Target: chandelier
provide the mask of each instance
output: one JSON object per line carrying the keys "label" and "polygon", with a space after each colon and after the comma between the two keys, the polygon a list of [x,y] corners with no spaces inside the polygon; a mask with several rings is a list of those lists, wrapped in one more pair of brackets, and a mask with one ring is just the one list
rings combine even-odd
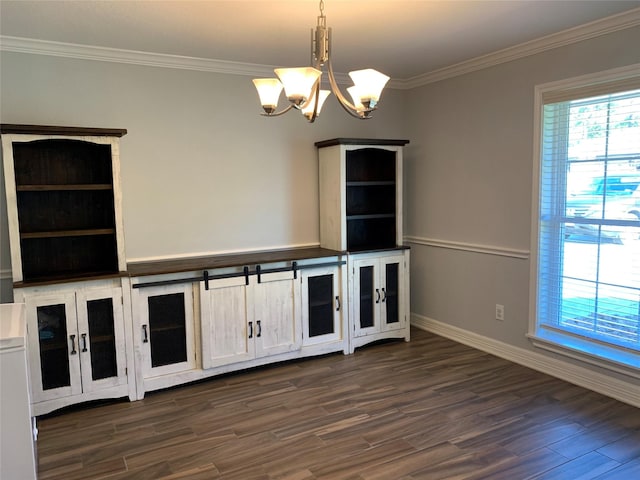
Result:
{"label": "chandelier", "polygon": [[[320,13],[315,30],[311,30],[311,67],[277,68],[274,71],[278,78],[268,78],[254,79],[253,82],[256,87],[264,111],[263,116],[279,116],[293,109],[299,110],[312,123],[320,113],[323,103],[332,91],[345,111],[356,118],[368,119],[376,108],[382,91],[389,77],[373,69],[367,69],[348,72],[354,84],[347,89],[352,99],[352,103],[343,95],[337,84],[331,62],[331,28],[327,28],[324,12],[324,1],[321,0],[319,5]],[[278,100],[283,88],[290,105],[277,112]],[[330,90],[322,89],[321,83],[324,65],[327,69]]]}

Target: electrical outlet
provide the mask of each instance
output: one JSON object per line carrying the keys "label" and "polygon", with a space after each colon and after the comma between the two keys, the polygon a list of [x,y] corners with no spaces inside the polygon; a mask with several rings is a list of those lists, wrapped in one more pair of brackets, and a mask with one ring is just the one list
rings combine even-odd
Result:
{"label": "electrical outlet", "polygon": [[498,304],[496,304],[495,309],[495,319],[499,321],[504,321],[504,305]]}

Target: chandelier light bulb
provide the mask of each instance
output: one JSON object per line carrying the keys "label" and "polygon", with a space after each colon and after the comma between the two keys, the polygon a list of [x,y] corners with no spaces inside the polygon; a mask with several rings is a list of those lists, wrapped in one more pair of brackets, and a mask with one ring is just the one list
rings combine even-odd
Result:
{"label": "chandelier light bulb", "polygon": [[264,78],[260,79],[252,79],[258,93],[262,107],[267,114],[272,114],[276,110],[280,94],[283,87],[282,83],[277,78]]}
{"label": "chandelier light bulb", "polygon": [[351,96],[358,115],[363,118],[370,116],[370,111],[361,101],[361,93],[359,87],[354,85],[348,88],[347,87],[347,91]]}
{"label": "chandelier light bulb", "polygon": [[298,68],[279,68],[274,70],[276,74],[284,86],[285,94],[290,102],[299,107],[305,103],[311,94],[314,83],[323,72],[313,67],[300,67]]}
{"label": "chandelier light bulb", "polygon": [[374,109],[379,99],[382,91],[390,77],[387,76],[373,69],[364,69],[350,72],[349,75],[357,88],[360,96],[360,102],[367,108]]}
{"label": "chandelier light bulb", "polygon": [[[316,98],[314,94],[308,103],[304,106],[301,109],[302,114],[309,119],[313,115],[315,104]],[[318,102],[318,106],[316,112],[316,118],[320,113],[323,105],[326,99],[330,94],[330,90],[320,90],[319,95]]]}

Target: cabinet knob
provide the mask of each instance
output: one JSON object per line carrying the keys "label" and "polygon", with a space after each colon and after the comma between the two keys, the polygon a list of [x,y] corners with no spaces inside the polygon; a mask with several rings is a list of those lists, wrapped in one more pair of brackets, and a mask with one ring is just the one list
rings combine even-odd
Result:
{"label": "cabinet knob", "polygon": [[261,322],[259,319],[257,322],[257,327],[258,329],[256,337],[261,337]]}
{"label": "cabinet knob", "polygon": [[87,334],[85,333],[84,332],[81,336],[82,342],[83,340],[82,352],[87,352]]}
{"label": "cabinet knob", "polygon": [[253,338],[253,322],[249,321],[251,322],[248,322],[249,330],[249,334],[248,338],[250,339]]}
{"label": "cabinet knob", "polygon": [[384,303],[386,300],[386,293],[384,288],[380,289],[382,290],[382,302]]}
{"label": "cabinet knob", "polygon": [[380,295],[380,290],[378,289],[376,289],[376,296],[377,294],[376,300],[376,304],[380,303],[381,296]]}
{"label": "cabinet knob", "polygon": [[143,333],[143,343],[148,343],[148,334],[147,325],[142,325]]}
{"label": "cabinet knob", "polygon": [[341,306],[340,301],[339,295],[335,297],[336,305],[336,311],[340,311]]}

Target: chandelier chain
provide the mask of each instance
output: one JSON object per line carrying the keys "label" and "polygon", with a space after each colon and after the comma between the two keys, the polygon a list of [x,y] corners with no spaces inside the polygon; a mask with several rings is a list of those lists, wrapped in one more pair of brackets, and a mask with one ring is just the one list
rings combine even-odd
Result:
{"label": "chandelier chain", "polygon": [[324,16],[324,0],[320,0],[319,4],[320,14],[322,16]]}

